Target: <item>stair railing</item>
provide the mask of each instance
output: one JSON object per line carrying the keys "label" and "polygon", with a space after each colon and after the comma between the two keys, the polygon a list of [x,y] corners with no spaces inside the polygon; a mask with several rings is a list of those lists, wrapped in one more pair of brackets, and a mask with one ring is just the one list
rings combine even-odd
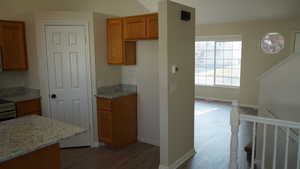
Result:
{"label": "stair railing", "polygon": [[238,157],[239,147],[238,149],[239,139],[238,135],[239,133],[239,127],[241,122],[243,121],[252,123],[253,127],[252,132],[252,146],[251,161],[250,168],[255,169],[255,155],[257,131],[257,125],[260,124],[263,126],[262,141],[261,163],[260,166],[261,169],[265,169],[266,145],[267,127],[271,125],[274,129],[274,139],[272,163],[272,169],[276,169],[277,161],[278,131],[281,127],[286,129],[285,140],[285,148],[284,157],[283,161],[284,167],[283,169],[288,169],[289,145],[289,140],[291,136],[291,131],[296,129],[298,135],[297,140],[298,138],[298,148],[296,169],[300,169],[300,123],[296,122],[275,119],[243,114],[240,114],[238,101],[232,101],[233,108],[230,115],[231,133],[230,154],[229,169],[239,169]]}

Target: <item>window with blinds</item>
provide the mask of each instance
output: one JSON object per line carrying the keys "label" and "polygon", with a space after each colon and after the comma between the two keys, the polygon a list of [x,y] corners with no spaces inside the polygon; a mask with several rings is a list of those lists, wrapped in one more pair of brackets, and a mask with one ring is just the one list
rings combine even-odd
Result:
{"label": "window with blinds", "polygon": [[241,58],[242,46],[242,41],[231,40],[225,41],[224,40],[220,41],[212,40],[207,41],[197,41],[195,44],[195,84],[198,85],[214,86],[227,87],[239,87],[240,85]]}

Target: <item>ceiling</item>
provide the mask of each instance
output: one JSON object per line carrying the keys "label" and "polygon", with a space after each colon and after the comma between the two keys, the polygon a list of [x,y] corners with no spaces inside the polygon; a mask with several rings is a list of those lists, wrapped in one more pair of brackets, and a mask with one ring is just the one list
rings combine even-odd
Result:
{"label": "ceiling", "polygon": [[[291,17],[300,16],[300,9],[299,11],[300,4],[300,0],[172,0],[172,1],[180,3],[196,8],[196,22],[199,24],[222,23],[249,20],[270,19],[284,18]],[[157,5],[159,0],[137,0],[142,4],[150,11],[157,11]]]}

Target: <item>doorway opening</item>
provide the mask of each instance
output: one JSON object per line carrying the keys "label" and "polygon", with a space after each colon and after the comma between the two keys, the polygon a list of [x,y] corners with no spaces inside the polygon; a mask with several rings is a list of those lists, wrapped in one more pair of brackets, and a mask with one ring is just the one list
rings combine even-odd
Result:
{"label": "doorway opening", "polygon": [[229,36],[197,37],[195,44],[195,112],[195,126],[194,130],[195,140],[195,149],[197,153],[189,165],[190,165],[189,169],[198,168],[217,169],[228,169],[229,161],[230,139],[230,113],[232,109],[231,100],[239,99],[239,92],[241,72],[242,48],[242,38],[238,35],[233,35]]}

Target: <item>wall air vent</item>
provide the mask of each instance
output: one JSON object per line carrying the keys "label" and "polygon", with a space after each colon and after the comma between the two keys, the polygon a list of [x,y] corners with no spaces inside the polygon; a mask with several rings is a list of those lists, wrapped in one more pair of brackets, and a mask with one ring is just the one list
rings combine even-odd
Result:
{"label": "wall air vent", "polygon": [[181,20],[185,21],[189,21],[191,18],[191,13],[187,11],[182,10],[181,13]]}

